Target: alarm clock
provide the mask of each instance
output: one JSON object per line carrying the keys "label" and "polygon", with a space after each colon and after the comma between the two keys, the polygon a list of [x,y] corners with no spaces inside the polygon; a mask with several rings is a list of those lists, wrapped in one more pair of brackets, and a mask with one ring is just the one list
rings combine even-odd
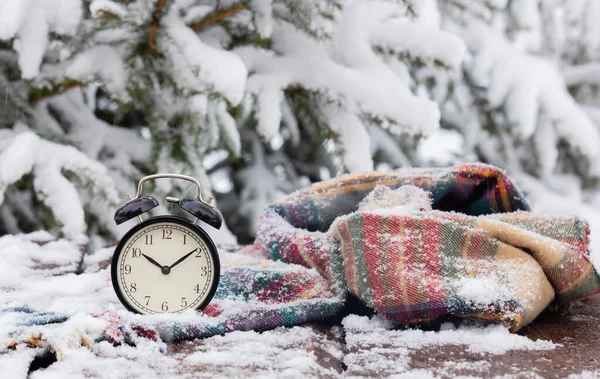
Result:
{"label": "alarm clock", "polygon": [[[221,215],[210,205],[212,198],[203,201],[200,183],[192,177],[175,174],[157,174],[143,177],[138,185],[136,197],[128,201],[115,212],[114,219],[117,225],[136,217],[140,222],[126,233],[117,245],[112,258],[111,273],[112,284],[118,298],[125,308],[132,312],[146,314],[180,313],[189,309],[201,310],[212,300],[219,281],[220,265],[218,253],[214,243],[205,231],[195,223],[199,220],[219,230],[222,223]],[[197,189],[196,198],[179,199],[175,197],[167,196],[165,201],[175,204],[195,218],[193,220],[171,215],[161,215],[143,219],[141,215],[158,206],[159,202],[153,196],[142,196],[143,186],[146,181],[164,178],[179,179],[194,183]]]}

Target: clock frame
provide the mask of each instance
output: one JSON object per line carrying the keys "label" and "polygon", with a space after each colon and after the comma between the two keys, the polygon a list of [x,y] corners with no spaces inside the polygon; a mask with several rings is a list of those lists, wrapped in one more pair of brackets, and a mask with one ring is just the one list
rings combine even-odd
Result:
{"label": "clock frame", "polygon": [[[220,271],[220,262],[217,250],[213,242],[204,230],[189,220],[175,216],[156,216],[145,220],[136,225],[123,236],[116,248],[112,258],[111,271],[111,277],[114,290],[117,296],[126,309],[132,312],[140,314],[149,314],[180,313],[185,310],[189,309],[202,310],[213,298],[219,283]],[[206,247],[209,256],[212,261],[212,269],[206,274],[211,276],[206,295],[202,298],[197,306],[193,307],[186,307],[176,312],[168,312],[163,309],[163,312],[144,312],[133,305],[131,301],[120,286],[120,279],[121,269],[119,263],[120,258],[127,244],[139,233],[144,229],[156,224],[173,224],[186,229],[197,237]],[[180,258],[177,254],[173,259]],[[169,266],[163,266],[164,269]],[[172,275],[169,271],[168,275]]]}

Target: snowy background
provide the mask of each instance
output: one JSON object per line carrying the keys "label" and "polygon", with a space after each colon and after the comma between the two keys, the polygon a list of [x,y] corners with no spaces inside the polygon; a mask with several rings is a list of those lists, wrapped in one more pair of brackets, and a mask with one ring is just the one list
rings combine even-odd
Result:
{"label": "snowy background", "polygon": [[[600,262],[600,2],[596,0],[31,0],[0,0],[0,235],[0,245],[28,256],[28,261],[8,253],[13,261],[0,262],[0,288],[21,288],[18,280],[30,275],[38,253],[31,240],[53,241],[49,249],[62,268],[51,275],[84,270],[97,256],[106,258],[109,247],[132,226],[132,222],[115,227],[112,214],[143,176],[160,171],[192,175],[202,181],[204,194],[213,196],[227,223],[219,233],[207,228],[218,243],[251,243],[262,207],[278,197],[318,181],[344,174],[411,166],[439,166],[479,161],[504,168],[526,195],[536,212],[575,214],[592,223],[592,260]],[[193,188],[176,182],[159,181],[147,188],[159,197],[193,195]],[[58,308],[80,304],[63,293],[67,301]],[[100,328],[84,319],[82,326]],[[156,213],[171,211],[161,205]],[[99,284],[90,279],[81,286]],[[208,359],[193,354],[189,359]]]}
{"label": "snowy background", "polygon": [[[345,173],[481,161],[503,167],[525,192],[537,212],[574,213],[595,224],[599,222],[600,81],[600,3],[592,0],[423,0],[371,1],[221,0],[0,0],[0,232],[12,235],[42,229],[77,242],[90,251],[111,244],[132,225],[114,226],[112,213],[142,176],[157,172],[185,173],[201,179],[204,194],[214,196],[228,226],[214,237],[220,241],[252,242],[258,217],[265,204],[295,189]],[[191,193],[176,182],[161,181],[148,189],[162,196]]]}

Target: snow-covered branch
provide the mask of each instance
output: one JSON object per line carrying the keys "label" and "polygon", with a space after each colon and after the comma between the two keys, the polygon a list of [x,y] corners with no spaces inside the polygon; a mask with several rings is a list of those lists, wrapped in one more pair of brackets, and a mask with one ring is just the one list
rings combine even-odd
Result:
{"label": "snow-covered branch", "polygon": [[119,201],[113,183],[110,179],[104,166],[90,159],[84,154],[72,147],[45,141],[33,133],[29,132],[18,133],[4,132],[0,140],[0,194],[4,193],[7,187],[17,182],[26,174],[33,171],[34,177],[34,187],[40,200],[49,207],[57,220],[62,226],[62,231],[68,238],[82,242],[88,241],[85,235],[86,227],[82,205],[75,186],[64,176],[64,172],[74,173],[85,184],[90,185],[93,192],[99,199],[104,199],[114,207]]}
{"label": "snow-covered branch", "polygon": [[564,75],[565,81],[568,86],[573,86],[583,84],[593,84],[597,85],[600,84],[600,62],[592,62],[592,63],[570,66],[564,68]]}

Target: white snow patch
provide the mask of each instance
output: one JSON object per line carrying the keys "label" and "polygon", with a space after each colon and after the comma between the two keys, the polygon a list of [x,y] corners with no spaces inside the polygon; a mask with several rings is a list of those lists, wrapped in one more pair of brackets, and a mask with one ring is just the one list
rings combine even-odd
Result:
{"label": "white snow patch", "polygon": [[454,130],[439,129],[434,133],[420,140],[417,150],[417,156],[420,162],[437,166],[449,165],[456,162],[458,157],[464,156],[464,137],[458,132]]}
{"label": "white snow patch", "polygon": [[455,329],[437,331],[425,331],[416,329],[400,330],[388,330],[388,324],[376,318],[370,319],[365,316],[349,315],[342,322],[345,329],[352,333],[345,338],[352,343],[357,345],[382,344],[388,344],[395,347],[417,349],[425,347],[451,345],[465,345],[467,350],[474,353],[499,355],[511,350],[551,350],[561,345],[549,341],[541,340],[533,341],[524,336],[512,333],[505,327],[498,325],[483,327],[466,326]]}
{"label": "white snow patch", "polygon": [[96,75],[106,85],[108,90],[117,94],[122,94],[125,90],[126,79],[125,65],[119,53],[113,47],[105,45],[97,45],[77,55],[66,71],[66,75],[74,79],[85,81],[91,81]]}
{"label": "white snow patch", "polygon": [[166,52],[173,67],[174,78],[180,87],[200,92],[211,90],[219,93],[229,100],[233,105],[239,104],[243,97],[246,82],[247,70],[242,60],[234,53],[215,48],[202,42],[193,30],[186,26],[184,22],[180,17],[178,6],[172,6],[168,14],[162,18],[161,23],[164,27],[164,35],[158,39],[161,49]]}
{"label": "white snow patch", "polygon": [[457,295],[466,300],[471,301],[476,304],[485,305],[491,304],[503,299],[507,299],[511,298],[511,292],[509,288],[503,285],[498,281],[490,277],[472,278],[463,277],[456,281],[455,285],[457,286]]}

